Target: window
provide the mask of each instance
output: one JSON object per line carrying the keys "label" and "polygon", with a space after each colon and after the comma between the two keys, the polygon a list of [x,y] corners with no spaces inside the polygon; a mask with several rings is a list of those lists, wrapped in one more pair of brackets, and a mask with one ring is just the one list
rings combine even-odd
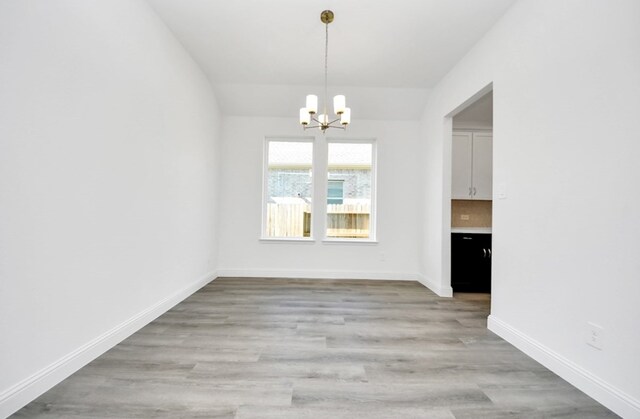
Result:
{"label": "window", "polygon": [[344,180],[328,179],[328,187],[327,204],[343,204],[344,198]]}
{"label": "window", "polygon": [[[376,156],[375,141],[368,140],[327,139],[323,136],[318,138],[266,138],[265,145],[262,239],[311,240],[313,233],[313,223],[324,231],[324,239],[329,242],[344,241],[375,241],[375,164]],[[314,158],[321,169],[326,170],[326,176],[314,176]],[[314,145],[324,152],[314,157]],[[312,214],[319,214],[318,218],[312,219]]]}
{"label": "window", "polygon": [[263,224],[263,238],[296,238],[311,237],[311,221],[313,189],[312,185],[313,139],[298,140],[280,139],[267,139],[265,152],[266,158],[266,163]]}
{"label": "window", "polygon": [[326,237],[337,239],[374,239],[373,199],[375,191],[374,152],[374,145],[372,141],[360,142],[329,140],[328,145],[327,176],[327,212]]}

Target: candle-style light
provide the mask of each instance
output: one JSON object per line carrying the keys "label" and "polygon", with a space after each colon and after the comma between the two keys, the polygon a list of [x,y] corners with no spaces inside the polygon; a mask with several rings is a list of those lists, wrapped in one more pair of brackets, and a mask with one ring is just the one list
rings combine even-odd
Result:
{"label": "candle-style light", "polygon": [[309,114],[313,114],[317,113],[318,109],[318,97],[315,95],[307,95],[306,100],[306,108],[304,108]]}
{"label": "candle-style light", "polygon": [[344,108],[344,110],[340,117],[340,123],[345,126],[349,124],[351,120],[351,109],[349,108]]}
{"label": "candle-style light", "polygon": [[336,115],[340,115],[344,112],[346,105],[346,100],[344,95],[336,95],[334,98],[334,111]]}
{"label": "candle-style light", "polygon": [[300,111],[300,124],[304,126],[308,125],[310,123],[311,119],[311,114],[304,108],[303,107]]}

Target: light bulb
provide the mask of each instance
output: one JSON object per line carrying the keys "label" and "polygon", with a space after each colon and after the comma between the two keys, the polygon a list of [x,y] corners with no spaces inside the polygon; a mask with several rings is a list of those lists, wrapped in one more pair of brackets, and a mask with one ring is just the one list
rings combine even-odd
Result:
{"label": "light bulb", "polygon": [[310,114],[306,107],[305,109],[304,107],[300,109],[300,124],[303,125],[308,125],[310,122]]}
{"label": "light bulb", "polygon": [[347,125],[349,124],[351,119],[351,115],[350,108],[346,107],[341,115],[341,124],[346,126]]}
{"label": "light bulb", "polygon": [[333,100],[334,104],[334,111],[336,115],[340,115],[344,112],[346,105],[346,100],[344,95],[336,95]]}
{"label": "light bulb", "polygon": [[313,114],[317,113],[318,107],[318,97],[315,95],[307,95],[306,98],[306,108],[309,114]]}

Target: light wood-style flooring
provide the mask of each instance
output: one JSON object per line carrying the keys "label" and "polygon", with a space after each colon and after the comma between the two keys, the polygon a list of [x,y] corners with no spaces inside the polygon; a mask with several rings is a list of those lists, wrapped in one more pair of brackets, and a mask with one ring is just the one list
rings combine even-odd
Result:
{"label": "light wood-style flooring", "polygon": [[490,303],[486,295],[460,295],[453,299],[440,298],[416,282],[400,281],[319,280],[219,278],[205,287],[16,413],[15,417],[68,418],[430,418],[607,418],[615,415],[485,328]]}

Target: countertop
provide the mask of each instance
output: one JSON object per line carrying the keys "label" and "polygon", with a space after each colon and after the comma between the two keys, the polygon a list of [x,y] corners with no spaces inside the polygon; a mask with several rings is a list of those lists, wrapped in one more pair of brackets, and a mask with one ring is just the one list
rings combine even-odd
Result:
{"label": "countertop", "polygon": [[457,233],[478,234],[491,234],[492,232],[492,228],[490,227],[452,227],[451,229],[451,233]]}

